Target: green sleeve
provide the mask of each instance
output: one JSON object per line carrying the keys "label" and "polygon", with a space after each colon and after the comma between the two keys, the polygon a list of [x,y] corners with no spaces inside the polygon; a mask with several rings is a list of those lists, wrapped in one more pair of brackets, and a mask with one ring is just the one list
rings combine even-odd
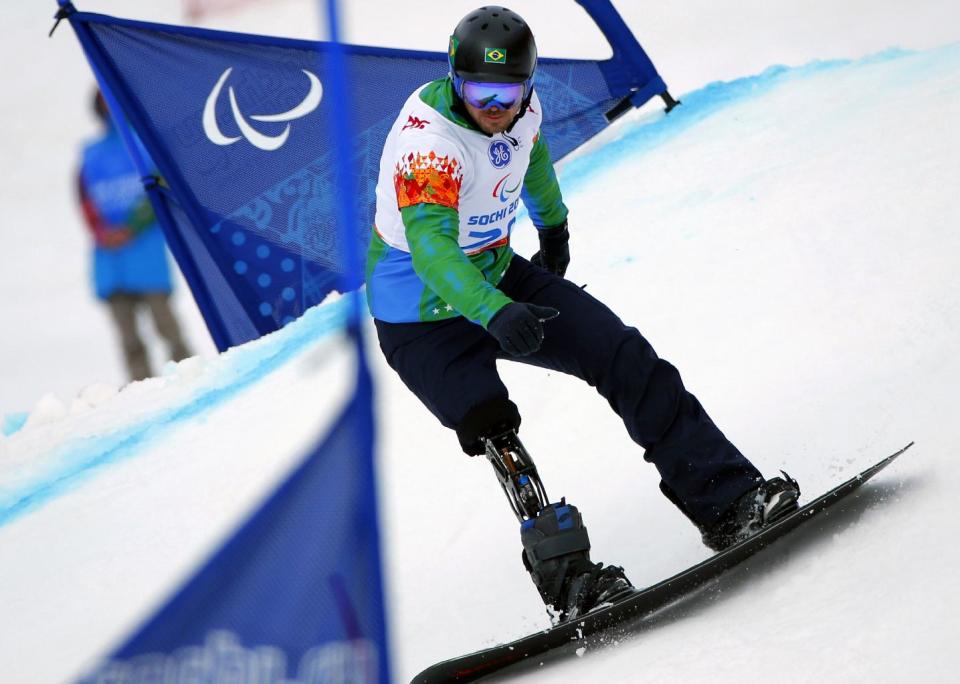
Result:
{"label": "green sleeve", "polygon": [[484,275],[462,250],[458,244],[459,226],[459,216],[455,209],[435,204],[421,203],[400,209],[415,272],[425,285],[467,319],[486,327],[492,316],[512,300],[485,279]]}
{"label": "green sleeve", "polygon": [[541,132],[537,138],[531,153],[529,166],[525,177],[521,196],[533,223],[537,228],[556,226],[561,224],[566,220],[568,211],[563,201],[559,185],[546,142]]}

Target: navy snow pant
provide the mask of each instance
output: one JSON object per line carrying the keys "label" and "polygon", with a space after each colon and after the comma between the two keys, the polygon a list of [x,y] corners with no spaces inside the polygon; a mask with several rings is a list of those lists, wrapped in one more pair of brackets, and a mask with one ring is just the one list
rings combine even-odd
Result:
{"label": "navy snow pant", "polygon": [[376,323],[380,345],[387,361],[408,387],[445,426],[456,430],[473,408],[492,401],[508,399],[508,391],[497,372],[497,358],[521,362],[573,375],[595,387],[622,419],[631,438],[645,449],[644,458],[658,468],[663,493],[697,525],[710,525],[737,498],[763,480],[759,472],[719,430],[693,395],[686,391],[676,368],[658,356],[637,329],[625,325],[609,308],[576,285],[515,256],[498,288],[513,300],[557,308],[561,315],[544,323],[545,337],[540,351],[528,356],[512,357],[501,350],[497,341],[483,328],[460,317],[436,322],[414,323]]}

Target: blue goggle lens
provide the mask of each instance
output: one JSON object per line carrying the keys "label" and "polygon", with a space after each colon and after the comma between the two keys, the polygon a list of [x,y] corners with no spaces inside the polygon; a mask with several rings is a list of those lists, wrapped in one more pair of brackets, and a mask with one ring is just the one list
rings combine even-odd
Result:
{"label": "blue goggle lens", "polygon": [[525,92],[525,83],[489,83],[462,81],[459,94],[463,100],[472,106],[482,110],[496,106],[503,109],[511,109],[515,104],[523,99]]}

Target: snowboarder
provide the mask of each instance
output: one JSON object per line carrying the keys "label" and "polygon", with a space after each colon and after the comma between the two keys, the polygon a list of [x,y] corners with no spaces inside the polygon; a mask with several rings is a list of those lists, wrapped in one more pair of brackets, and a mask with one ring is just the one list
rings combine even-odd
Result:
{"label": "snowboarder", "polygon": [[78,180],[79,198],[83,215],[94,239],[93,260],[93,277],[96,296],[108,304],[120,340],[129,379],[133,381],[147,378],[152,374],[146,348],[137,327],[137,312],[144,307],[149,310],[158,333],[167,342],[171,359],[178,361],[191,356],[169,302],[172,286],[164,239],[138,173],[111,118],[102,94],[98,90],[93,97],[94,111],[104,127],[102,134],[84,146]]}
{"label": "snowboarder", "polygon": [[[375,224],[367,260],[368,299],[384,357],[408,387],[445,426],[454,429],[466,454],[488,456],[521,523],[522,560],[546,605],[566,621],[633,590],[621,567],[592,562],[586,527],[577,508],[563,500],[549,502],[532,461],[517,437],[521,417],[497,371],[496,360],[507,359],[573,375],[595,387],[622,419],[629,434],[659,471],[663,493],[700,529],[705,544],[718,551],[746,537],[766,523],[796,509],[800,490],[790,477],[766,480],[720,431],[694,396],[686,391],[676,368],[659,357],[639,331],[624,324],[606,305],[563,277],[570,261],[568,215],[540,126],[543,109],[533,86],[538,51],[531,30],[521,17],[505,8],[489,6],[471,12],[460,21],[449,40],[449,75],[418,88],[407,100],[387,137],[380,163]],[[529,261],[511,251],[510,235],[521,198],[538,232],[540,249]]]}

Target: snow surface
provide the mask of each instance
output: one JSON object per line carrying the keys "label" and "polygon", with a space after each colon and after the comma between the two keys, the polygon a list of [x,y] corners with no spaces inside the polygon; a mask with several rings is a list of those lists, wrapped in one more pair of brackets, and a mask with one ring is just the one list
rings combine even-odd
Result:
{"label": "snow surface", "polygon": [[[955,391],[960,382],[960,237],[955,197],[960,181],[960,9],[955,2],[730,2],[697,1],[678,7],[617,3],[683,105],[666,117],[651,106],[630,115],[561,165],[560,176],[571,213],[573,263],[568,274],[641,329],[663,356],[673,361],[724,431],[767,474],[785,467],[811,497],[913,439],[918,445],[844,507],[664,614],[628,641],[523,671],[520,681],[740,681],[774,674],[779,681],[953,681],[960,666],[955,494],[959,486]],[[47,41],[52,3],[5,4],[0,132],[3,155],[3,308],[0,473],[0,681],[22,683],[67,681],[144,618],[273,486],[331,420],[349,388],[351,360],[340,331],[343,303],[323,305],[280,333],[216,356],[183,287],[177,303],[199,356],[164,368],[160,377],[125,386],[106,316],[87,293],[86,240],[71,195],[77,141],[94,129],[86,103],[91,81],[68,26]],[[371,340],[381,423],[380,456],[395,675],[403,681],[432,662],[547,625],[539,599],[520,567],[516,524],[485,461],[462,458],[454,440],[387,370]],[[598,560],[624,565],[636,585],[654,582],[708,556],[690,525],[658,494],[656,475],[604,402],[575,380],[514,364],[501,367],[524,416],[523,436],[554,499],[565,494],[583,510]],[[423,47],[434,44],[473,3],[376,2],[347,2],[347,36],[357,42]],[[287,0],[206,21],[233,29],[312,37],[319,15],[309,3]],[[581,10],[554,2],[516,3],[537,30],[544,54],[596,54],[599,43],[563,28]],[[180,22],[178,3],[91,2],[80,8]],[[516,246],[522,254],[535,249],[530,225],[519,225]]]}

